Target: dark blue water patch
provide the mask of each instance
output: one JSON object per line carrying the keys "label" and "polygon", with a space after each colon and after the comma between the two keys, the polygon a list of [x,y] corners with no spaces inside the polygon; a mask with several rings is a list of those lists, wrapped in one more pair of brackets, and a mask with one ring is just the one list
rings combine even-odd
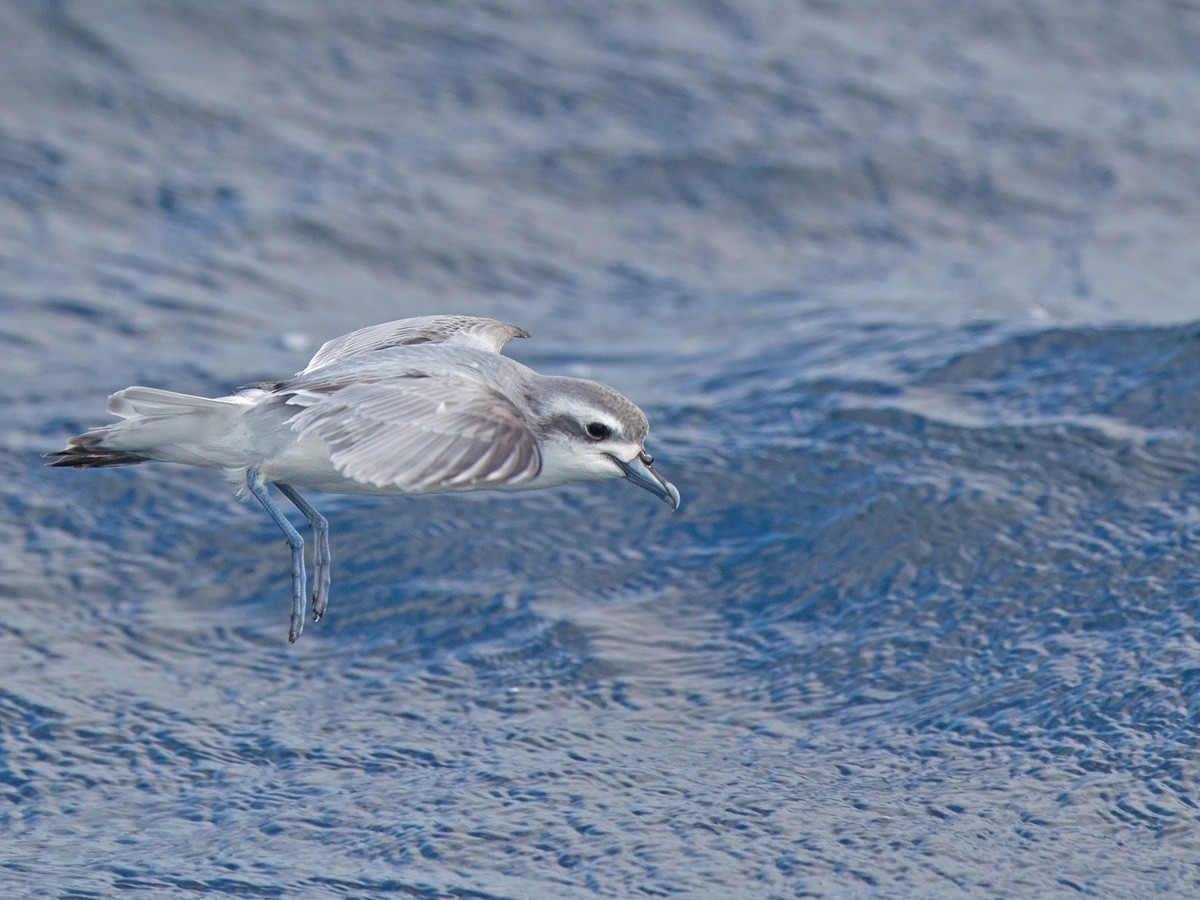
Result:
{"label": "dark blue water patch", "polygon": [[39,206],[43,195],[53,190],[59,185],[65,160],[62,150],[47,141],[36,140],[31,142],[18,140],[0,133],[0,195],[17,204],[27,211],[35,211]]}
{"label": "dark blue water patch", "polygon": [[159,184],[156,202],[166,221],[167,228],[178,236],[167,240],[184,240],[188,236],[209,241],[237,239],[248,218],[244,199],[236,188],[228,184],[204,185],[197,189],[168,181]]}
{"label": "dark blue water patch", "polygon": [[77,320],[85,324],[87,330],[92,331],[95,339],[100,339],[106,333],[113,333],[126,336],[134,336],[143,333],[128,317],[117,311],[71,297],[52,297],[44,298],[42,305],[43,312]]}
{"label": "dark blue water patch", "polygon": [[[705,559],[680,558],[678,578],[697,581],[691,595],[717,602],[740,648],[734,668],[761,686],[752,697],[804,717],[832,715],[847,722],[869,721],[875,734],[897,724],[919,742],[1009,746],[1051,763],[1093,772],[1101,745],[1107,773],[1117,770],[1142,780],[1142,800],[1108,800],[1106,816],[1164,834],[1194,816],[1195,794],[1179,776],[1195,727],[1190,657],[1200,585],[1193,573],[1196,546],[1191,516],[1195,438],[1172,430],[1147,440],[1116,417],[1106,389],[1119,382],[1121,398],[1153,383],[1156,397],[1192,397],[1196,372],[1175,360],[1192,352],[1192,330],[1120,330],[1015,338],[962,355],[948,377],[946,369],[912,380],[913,388],[964,389],[979,405],[968,425],[908,412],[907,388],[819,381],[796,387],[803,400],[729,398],[708,415],[718,433],[724,416],[762,441],[755,456],[727,451],[687,467],[702,489],[684,526],[695,545],[721,546]],[[1014,414],[1008,398],[992,392],[1009,383],[1038,399],[1035,423]],[[1061,370],[1042,392],[1024,386],[1047,367]],[[782,444],[776,417],[789,411],[797,429]],[[982,375],[974,366],[1003,357],[1004,369]],[[734,509],[708,493],[742,500]],[[1089,425],[1076,423],[1081,415],[1105,417]],[[1074,389],[1059,391],[1071,369]],[[763,380],[782,380],[763,365]]]}
{"label": "dark blue water patch", "polygon": [[[285,672],[280,702],[294,716],[301,684],[324,684],[354,701],[367,717],[405,715],[405,680],[425,683],[430,705],[403,718],[408,729],[428,729],[436,707],[492,713],[528,739],[521,722],[559,707],[639,716],[679,702],[685,722],[750,716],[767,735],[788,728],[834,729],[902,766],[927,756],[938,765],[1039,769],[1066,809],[1084,807],[1100,820],[1169,838],[1194,817],[1195,795],[1185,773],[1196,684],[1189,649],[1195,637],[1194,527],[1188,512],[1190,440],[1175,428],[1148,438],[1109,413],[1107,394],[1090,403],[1087,388],[1039,398],[1035,419],[1005,391],[1051,364],[1083,371],[1099,386],[1118,375],[1136,388],[1137,366],[1118,352],[1133,345],[1145,360],[1162,360],[1179,337],[1170,330],[1058,333],[1048,353],[1029,337],[975,332],[976,348],[939,367],[920,362],[937,351],[901,330],[867,329],[845,341],[906,361],[877,380],[804,374],[825,349],[807,340],[783,346],[702,385],[686,407],[660,411],[662,451],[686,497],[677,516],[625,484],[584,485],[527,497],[319,498],[334,523],[335,595],[328,619],[309,628],[294,660],[285,654],[286,555],[269,521],[220,498],[220,480],[174,469],[44,475],[81,478],[82,512],[54,512],[38,531],[92,544],[81,575],[93,595],[121,582],[97,569],[112,566],[142,594],[136,603],[96,609],[97,647],[118,647],[156,669],[200,668],[182,682],[201,684],[215,665],[246,673],[227,698],[236,705]],[[113,722],[58,733],[57,744],[121,766],[133,790],[214,759],[289,774],[352,767],[368,778],[430,766],[463,772],[454,745],[383,753],[376,730],[349,757],[329,756],[295,739],[278,740],[279,714],[270,711],[228,730],[210,712],[198,720],[119,692],[105,699]],[[654,664],[653,675],[616,655],[590,610],[621,623],[649,596],[652,629],[626,650]],[[246,821],[238,795],[214,805],[206,788],[176,809],[181,822]],[[212,620],[251,619],[255,627],[181,635],[157,630],[195,604]],[[1186,365],[1144,369],[1164,396],[1192,391]],[[441,841],[417,834],[392,862],[454,858]],[[554,858],[595,860],[593,851],[551,838]],[[930,804],[930,818],[951,823],[963,815],[949,800]],[[522,802],[545,805],[555,792],[541,784]],[[44,538],[26,545],[34,556],[56,552]],[[961,393],[974,405],[965,419],[952,414]],[[1053,827],[1034,816],[1029,839]],[[687,621],[721,623],[691,634]],[[50,757],[49,770],[75,764]],[[326,829],[343,820],[335,806]]]}
{"label": "dark blue water patch", "polygon": [[1052,330],[1017,336],[982,351],[968,352],[925,376],[925,384],[952,388],[966,399],[978,400],[1008,414],[1030,416],[1105,415],[1134,426],[1196,431],[1197,419],[1195,410],[1200,364],[1200,328],[1193,324],[1160,329],[1118,328],[1087,330]]}
{"label": "dark blue water patch", "polygon": [[7,829],[13,827],[18,820],[34,814],[34,805],[40,792],[38,780],[30,766],[24,764],[16,758],[12,748],[23,744],[53,740],[61,717],[54,709],[29,702],[18,696],[5,692],[0,698],[3,726],[3,746],[9,749],[0,756],[0,782],[3,786],[4,804],[0,819]]}

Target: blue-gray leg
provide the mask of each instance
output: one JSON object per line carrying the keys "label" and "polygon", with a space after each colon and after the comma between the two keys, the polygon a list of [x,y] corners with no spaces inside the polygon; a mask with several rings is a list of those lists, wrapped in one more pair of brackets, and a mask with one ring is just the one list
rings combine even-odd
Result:
{"label": "blue-gray leg", "polygon": [[290,485],[277,483],[276,487],[294,504],[307,519],[313,531],[315,541],[314,554],[314,589],[312,597],[313,621],[319,621],[324,614],[327,606],[331,576],[331,558],[328,523],[325,517],[319,512]]}
{"label": "blue-gray leg", "polygon": [[246,482],[249,490],[260,503],[284,534],[292,554],[292,606],[289,633],[289,642],[296,642],[303,629],[306,597],[303,538],[268,494],[265,484],[257,470],[251,467],[247,472]]}

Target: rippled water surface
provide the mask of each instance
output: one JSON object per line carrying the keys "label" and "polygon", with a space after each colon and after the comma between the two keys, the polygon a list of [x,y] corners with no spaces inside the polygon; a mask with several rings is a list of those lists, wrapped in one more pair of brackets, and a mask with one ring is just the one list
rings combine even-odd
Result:
{"label": "rippled water surface", "polygon": [[[496,896],[1123,895],[1200,892],[1200,606],[1200,304],[1196,299],[1200,221],[1200,14],[1189,4],[1032,2],[985,13],[936,2],[569,4],[30,2],[0,3],[0,507],[0,878],[5,896]],[[508,352],[543,371],[598,377],[638,400],[652,419],[651,449],[684,496],[679,513],[624,483],[596,483],[513,496],[378,498],[313,495],[333,523],[334,583],[330,615],[287,645],[287,550],[262,510],[239,504],[215,472],[151,466],[88,472],[43,469],[39,454],[104,418],[104,396],[131,383],[210,393],[299,370],[320,341],[365,324],[435,311],[498,316],[534,332]]]}

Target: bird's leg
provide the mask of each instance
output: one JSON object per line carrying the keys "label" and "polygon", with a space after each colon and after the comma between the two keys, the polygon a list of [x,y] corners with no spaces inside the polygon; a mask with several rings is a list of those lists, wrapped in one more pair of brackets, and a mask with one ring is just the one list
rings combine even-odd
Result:
{"label": "bird's leg", "polygon": [[275,486],[305,515],[313,531],[315,541],[314,554],[314,587],[312,599],[313,622],[320,620],[324,614],[327,606],[331,576],[331,556],[329,540],[329,529],[327,519],[297,492],[291,485],[279,483]]}
{"label": "bird's leg", "polygon": [[292,604],[289,634],[289,642],[296,642],[303,629],[305,610],[305,574],[303,546],[303,538],[268,494],[265,483],[257,470],[253,467],[247,470],[246,482],[248,489],[264,508],[284,534],[292,554]]}

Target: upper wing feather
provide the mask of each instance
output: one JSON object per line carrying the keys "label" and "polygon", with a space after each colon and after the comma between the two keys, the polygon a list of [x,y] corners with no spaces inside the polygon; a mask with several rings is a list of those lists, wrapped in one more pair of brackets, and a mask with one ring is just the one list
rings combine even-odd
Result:
{"label": "upper wing feather", "polygon": [[541,470],[541,459],[534,434],[527,427],[515,407],[506,397],[477,382],[457,376],[424,376],[348,384],[331,391],[298,391],[286,402],[304,408],[288,422],[299,435],[316,435],[327,445],[337,471],[356,482],[416,492],[465,489],[514,484],[534,478]]}
{"label": "upper wing feather", "polygon": [[528,333],[518,327],[492,319],[466,316],[428,316],[403,319],[364,328],[328,341],[318,351],[301,374],[309,373],[328,364],[356,355],[397,346],[430,343],[446,343],[472,347],[498,353],[514,337],[528,337]]}

